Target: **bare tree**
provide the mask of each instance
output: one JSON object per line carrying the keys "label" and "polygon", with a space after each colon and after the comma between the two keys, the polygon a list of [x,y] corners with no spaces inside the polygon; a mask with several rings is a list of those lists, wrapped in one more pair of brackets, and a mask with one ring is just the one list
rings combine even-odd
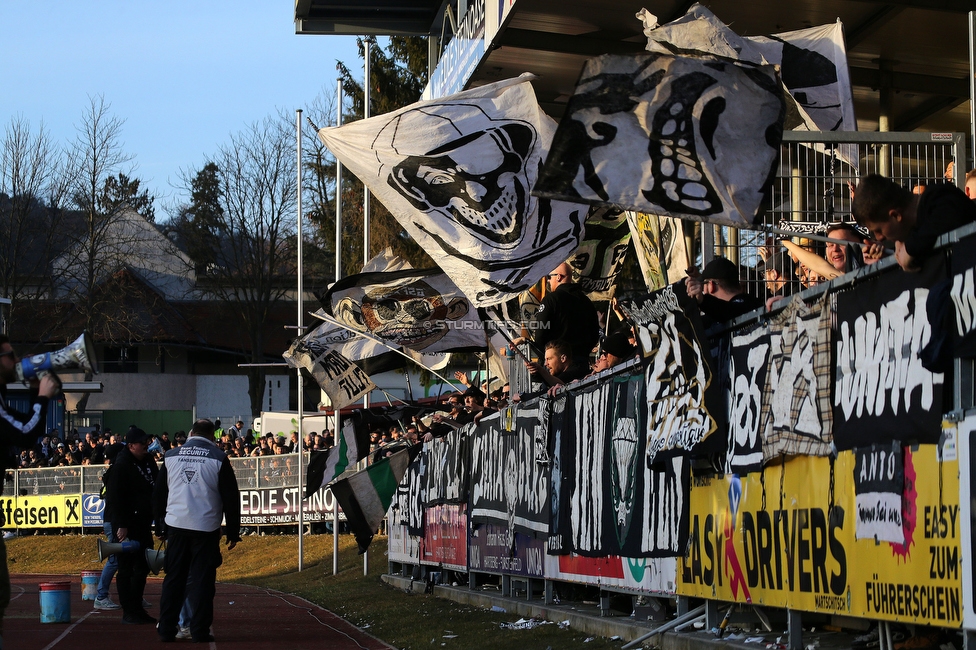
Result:
{"label": "bare tree", "polygon": [[6,126],[0,146],[0,296],[12,299],[11,315],[28,310],[37,304],[36,299],[49,296],[51,290],[48,271],[61,231],[62,205],[66,188],[62,151],[53,143],[42,124],[35,132],[24,118],[16,117]]}
{"label": "bare tree", "polygon": [[[133,170],[133,156],[125,152],[121,138],[124,120],[110,114],[110,105],[101,97],[92,97],[77,129],[77,135],[68,152],[70,176],[70,202],[74,210],[68,213],[63,229],[66,239],[64,252],[52,262],[52,275],[59,297],[70,300],[82,316],[84,328],[106,343],[130,344],[144,339],[146,333],[140,328],[138,314],[119,307],[131,302],[124,293],[131,285],[124,282],[107,282],[122,268],[145,265],[145,258],[158,248],[159,239],[154,227],[135,209],[152,205],[152,198],[138,193],[139,182],[128,180]],[[131,189],[128,200],[119,187]]]}
{"label": "bare tree", "polygon": [[[296,175],[296,162],[294,132],[288,118],[269,117],[233,136],[211,161],[218,169],[219,191],[214,193],[222,209],[212,211],[217,221],[217,245],[208,268],[207,282],[201,284],[234,308],[236,325],[242,330],[242,340],[248,341],[250,362],[259,364],[265,360],[265,324],[276,306],[295,287]],[[251,367],[248,372],[251,403],[253,414],[259,414],[266,373],[263,367]]]}

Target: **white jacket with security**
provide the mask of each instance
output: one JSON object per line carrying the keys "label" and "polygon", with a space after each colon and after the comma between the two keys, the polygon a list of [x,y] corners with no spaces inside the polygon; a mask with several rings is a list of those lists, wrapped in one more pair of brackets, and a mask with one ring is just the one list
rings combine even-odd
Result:
{"label": "white jacket with security", "polygon": [[172,449],[165,454],[154,497],[157,523],[164,522],[163,528],[176,528],[194,531],[211,532],[220,528],[222,520],[226,517],[227,540],[238,540],[240,524],[240,499],[236,478],[228,458],[212,441],[200,436],[190,436],[184,445]]}

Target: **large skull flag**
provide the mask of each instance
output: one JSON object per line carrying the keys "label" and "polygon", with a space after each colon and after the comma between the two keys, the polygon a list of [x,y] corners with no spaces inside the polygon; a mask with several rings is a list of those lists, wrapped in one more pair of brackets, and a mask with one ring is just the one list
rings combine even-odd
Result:
{"label": "large skull flag", "polygon": [[438,270],[418,270],[409,268],[390,272],[368,272],[346,277],[334,284],[322,299],[323,305],[337,321],[353,329],[364,332],[392,346],[428,353],[469,350],[481,350],[487,347],[486,333],[476,310],[448,277]]}
{"label": "large skull flag", "polygon": [[318,132],[321,139],[334,155],[360,178],[415,240],[425,248],[476,307],[504,302],[527,289],[573,253],[579,243],[587,210],[582,206],[536,198],[529,195],[555,129],[555,123],[540,110],[527,76],[431,101],[419,102],[396,112]]}
{"label": "large skull flag", "polygon": [[552,144],[545,165],[533,192],[536,196],[599,205],[609,205],[630,210],[741,227],[753,224],[777,168],[785,108],[776,71],[772,66],[747,66],[715,60],[650,53],[630,56],[606,55],[588,60]]}

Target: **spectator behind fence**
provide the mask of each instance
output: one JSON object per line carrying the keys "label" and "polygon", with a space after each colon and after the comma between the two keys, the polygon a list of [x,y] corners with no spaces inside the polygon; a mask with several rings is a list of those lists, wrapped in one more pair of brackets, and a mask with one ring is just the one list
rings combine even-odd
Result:
{"label": "spectator behind fence", "polygon": [[866,239],[856,229],[853,224],[845,222],[836,222],[828,225],[826,235],[829,239],[842,240],[852,243],[847,245],[831,242],[826,243],[826,259],[839,273],[845,273],[880,260],[884,253],[884,247],[879,243]]}
{"label": "spectator behind fence", "polygon": [[568,344],[558,340],[548,342],[545,352],[544,364],[541,365],[535,362],[527,362],[526,367],[536,380],[544,383],[551,389],[586,376],[587,369],[580,370],[579,364],[574,362],[572,350]]}
{"label": "spectator behind fence", "polygon": [[685,282],[688,295],[698,301],[702,314],[715,323],[726,322],[763,306],[762,301],[746,293],[739,280],[739,271],[737,265],[723,257],[716,257],[706,265],[700,275],[692,275],[686,278]]}
{"label": "spectator behind fence", "polygon": [[870,174],[861,180],[855,190],[853,209],[854,215],[859,225],[868,228],[877,241],[895,241],[895,255],[900,266],[907,271],[917,271],[931,254],[936,242],[941,235],[976,220],[976,206],[963,191],[952,185],[943,183],[933,184],[924,194],[916,195],[885,177],[875,174]]}
{"label": "spectator behind fence", "polygon": [[595,374],[629,360],[635,356],[637,349],[632,329],[629,325],[624,324],[604,339],[600,349],[600,353],[592,366],[591,374]]}
{"label": "spectator behind fence", "polygon": [[573,281],[572,269],[568,263],[558,265],[548,276],[548,292],[536,312],[536,323],[538,327],[533,331],[533,340],[537,352],[543,354],[549,342],[558,340],[567,345],[576,371],[581,373],[580,378],[588,372],[587,361],[599,338],[599,320],[596,310],[581,287]]}
{"label": "spectator behind fence", "polygon": [[976,200],[976,168],[967,172],[965,179],[965,186],[964,191],[967,197],[972,200]]}

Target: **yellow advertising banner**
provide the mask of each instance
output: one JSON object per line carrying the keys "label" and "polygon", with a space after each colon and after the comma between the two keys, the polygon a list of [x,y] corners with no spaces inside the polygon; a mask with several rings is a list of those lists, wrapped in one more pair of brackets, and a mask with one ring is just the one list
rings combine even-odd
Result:
{"label": "yellow advertising banner", "polygon": [[57,495],[10,497],[0,497],[0,510],[5,520],[4,529],[27,528],[82,527],[82,498],[80,494],[61,494]]}
{"label": "yellow advertising banner", "polygon": [[[958,462],[954,452],[940,463],[937,445],[923,445],[916,448],[904,447],[904,486],[901,511],[871,510],[855,497],[855,452],[841,452],[835,462],[819,457],[798,457],[741,478],[730,476],[694,479],[690,497],[691,538],[687,555],[679,560],[677,593],[681,595],[902,622],[960,627],[962,615]],[[901,518],[904,544],[857,537],[857,520],[865,521],[864,530],[877,523],[877,517]]]}

